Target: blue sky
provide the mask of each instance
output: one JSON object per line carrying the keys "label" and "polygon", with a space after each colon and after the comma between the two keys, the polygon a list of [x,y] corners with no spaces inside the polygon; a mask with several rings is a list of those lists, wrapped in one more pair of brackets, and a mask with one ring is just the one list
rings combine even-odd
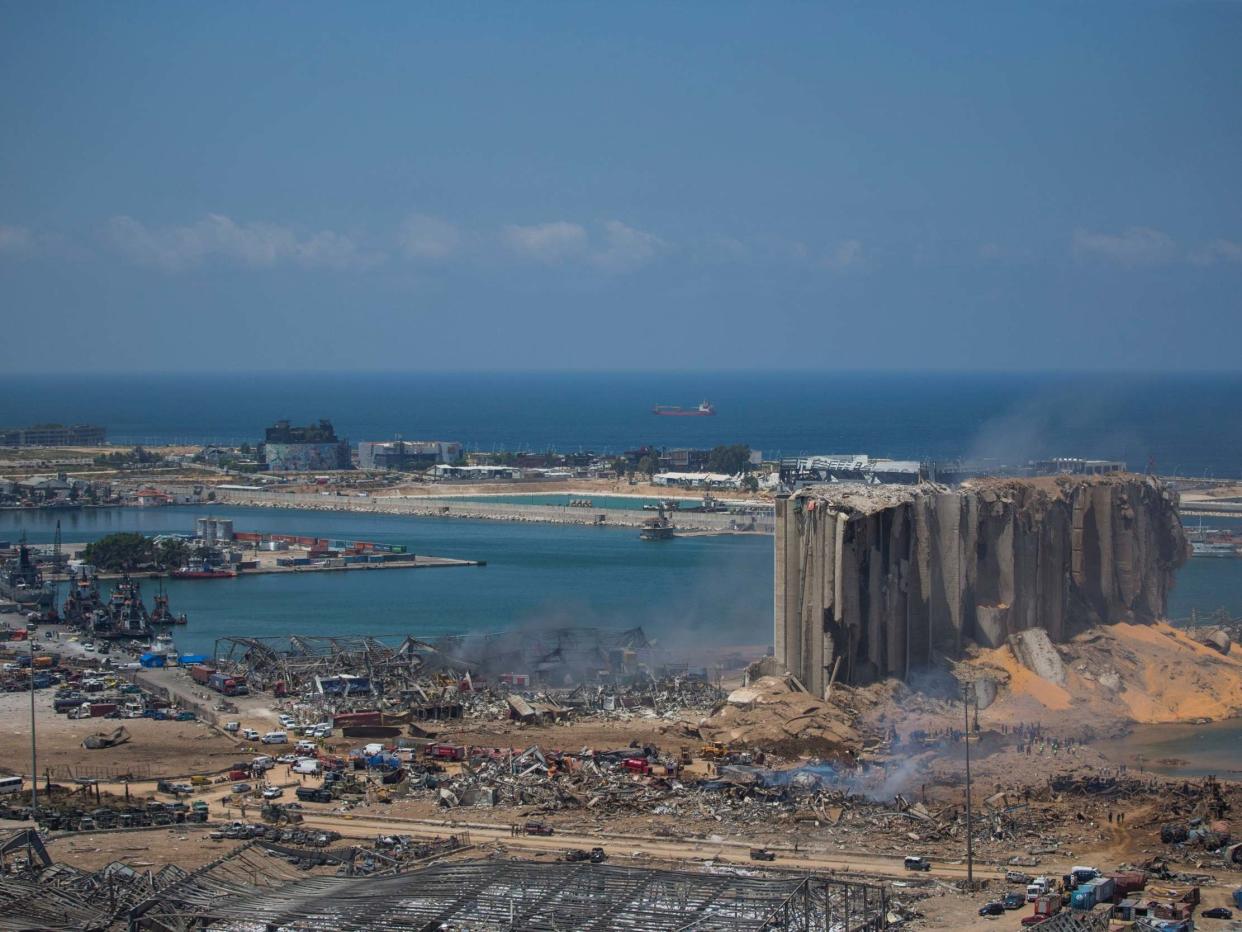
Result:
{"label": "blue sky", "polygon": [[417,369],[1236,369],[1242,340],[1242,3],[1117,3],[241,4],[7,3],[0,6],[0,365],[11,371],[90,370]]}

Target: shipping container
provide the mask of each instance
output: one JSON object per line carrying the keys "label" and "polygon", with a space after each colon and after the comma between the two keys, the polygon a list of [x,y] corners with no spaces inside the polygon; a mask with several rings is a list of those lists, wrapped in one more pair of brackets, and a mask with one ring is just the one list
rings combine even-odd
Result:
{"label": "shipping container", "polygon": [[343,713],[333,716],[333,726],[337,728],[359,726],[382,725],[382,713],[376,710]]}
{"label": "shipping container", "polygon": [[1142,871],[1119,871],[1108,875],[1114,882],[1113,899],[1123,898],[1134,892],[1144,889],[1146,882],[1146,874]]}
{"label": "shipping container", "polygon": [[1115,885],[1114,880],[1110,877],[1099,877],[1087,882],[1084,886],[1095,888],[1096,892],[1095,895],[1096,903],[1102,903],[1111,900],[1115,889]]}
{"label": "shipping container", "polygon": [[119,707],[117,703],[113,702],[103,702],[99,703],[92,703],[90,706],[90,713],[91,717],[103,717],[118,711]]}
{"label": "shipping container", "polygon": [[1095,890],[1084,885],[1075,890],[1071,896],[1071,907],[1076,910],[1091,910],[1097,903]]}
{"label": "shipping container", "polygon": [[215,669],[206,665],[194,665],[189,667],[189,672],[193,680],[202,685],[209,685],[210,678],[216,673]]}

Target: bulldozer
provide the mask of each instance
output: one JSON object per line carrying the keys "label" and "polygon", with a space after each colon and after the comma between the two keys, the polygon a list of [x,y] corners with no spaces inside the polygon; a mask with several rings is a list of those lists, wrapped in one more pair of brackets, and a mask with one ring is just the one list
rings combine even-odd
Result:
{"label": "bulldozer", "polygon": [[713,760],[718,760],[723,758],[729,754],[729,749],[727,745],[717,742],[712,742],[702,746],[700,753],[704,759]]}

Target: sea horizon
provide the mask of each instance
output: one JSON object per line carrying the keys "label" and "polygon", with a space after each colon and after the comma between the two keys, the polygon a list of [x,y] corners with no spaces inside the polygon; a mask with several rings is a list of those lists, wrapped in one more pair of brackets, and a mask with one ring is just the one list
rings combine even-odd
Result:
{"label": "sea horizon", "polygon": [[[326,418],[351,442],[403,438],[459,441],[470,451],[509,450],[616,453],[646,445],[698,448],[743,442],[769,458],[830,452],[937,461],[972,459],[1010,465],[1053,456],[1124,460],[1131,469],[1167,474],[1242,477],[1242,373],[1203,373],[787,372],[721,370],[712,372],[317,372],[89,374],[62,376],[0,376],[0,425],[17,426],[47,422],[100,424],[114,443],[195,444],[258,442],[265,428],[283,417],[302,424]],[[707,399],[715,406],[714,417],[662,418],[651,414],[655,404],[696,405]]]}

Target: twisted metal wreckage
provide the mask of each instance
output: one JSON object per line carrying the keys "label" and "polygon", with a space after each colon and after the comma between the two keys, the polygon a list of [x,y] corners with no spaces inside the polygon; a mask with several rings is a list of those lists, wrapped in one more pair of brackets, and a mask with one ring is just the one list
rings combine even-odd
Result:
{"label": "twisted metal wreckage", "polygon": [[308,689],[318,680],[344,675],[366,677],[375,693],[416,689],[420,679],[439,673],[495,674],[520,671],[530,674],[537,682],[558,685],[609,670],[615,673],[652,647],[641,628],[614,631],[602,629],[565,627],[509,630],[477,635],[458,635],[427,639],[409,636],[399,639],[370,636],[339,637],[295,636],[280,638],[224,637],[215,641],[214,657],[218,668],[245,679],[251,689],[269,690],[280,684],[291,693]]}
{"label": "twisted metal wreckage", "polygon": [[408,870],[399,865],[365,876],[349,876],[356,849],[316,853],[316,869],[334,869],[336,874],[311,874],[290,863],[306,852],[255,840],[190,873],[174,866],[142,873],[117,862],[91,875],[55,865],[31,867],[24,876],[0,876],[0,929],[60,928],[78,930],[242,930],[275,928],[341,930],[470,929],[479,932],[510,930],[696,930],[700,932],[746,932],[762,930],[879,930],[887,927],[888,898],[884,886],[807,876],[764,878],[729,872],[703,873],[582,863],[481,860],[444,861]]}

